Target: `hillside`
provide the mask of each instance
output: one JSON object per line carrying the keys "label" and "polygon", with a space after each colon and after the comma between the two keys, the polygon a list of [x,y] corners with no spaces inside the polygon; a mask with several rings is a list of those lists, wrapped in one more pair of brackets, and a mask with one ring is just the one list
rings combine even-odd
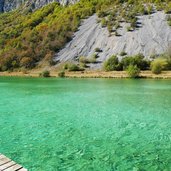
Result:
{"label": "hillside", "polygon": [[148,58],[155,54],[161,54],[167,51],[168,48],[171,44],[171,27],[168,25],[166,15],[164,12],[159,11],[154,13],[150,15],[139,16],[138,21],[141,26],[134,31],[128,32],[127,29],[127,23],[122,23],[122,27],[118,29],[119,36],[111,35],[110,37],[107,28],[103,28],[100,23],[97,22],[98,18],[97,15],[94,15],[85,20],[82,24],[79,29],[74,35],[73,40],[66,45],[60,52],[56,54],[55,59],[64,62],[71,60],[76,61],[80,56],[84,56],[90,58],[95,52],[96,47],[102,49],[98,54],[99,58],[97,63],[91,65],[91,67],[101,69],[103,62],[113,54],[117,54],[121,57],[120,53],[125,52],[129,56],[133,56],[140,53],[144,55],[144,56]]}
{"label": "hillside", "polygon": [[[97,62],[93,62],[88,65],[93,68],[100,68],[105,60],[109,58],[110,56],[118,54],[119,57],[129,55],[135,55],[141,53],[147,57],[164,53],[170,45],[171,37],[170,38],[171,28],[170,30],[171,20],[170,15],[171,3],[166,0],[155,0],[147,3],[145,0],[134,1],[128,0],[123,1],[103,0],[81,0],[81,1],[69,6],[62,6],[56,2],[46,5],[42,3],[42,8],[33,11],[26,8],[20,7],[16,10],[6,13],[0,15],[0,70],[3,71],[21,68],[31,69],[36,67],[60,65],[60,62],[64,62],[68,61],[76,63],[79,61],[80,56],[85,56],[85,58],[89,58],[93,56],[98,56]],[[65,1],[59,1],[63,3]]]}
{"label": "hillside", "polygon": [[1,0],[0,3],[0,13],[5,12],[6,12],[17,9],[18,8],[23,5],[24,8],[29,8],[31,10],[37,9],[42,7],[50,3],[54,2],[58,2],[62,5],[73,4],[78,1],[76,0],[54,0],[56,1],[52,0],[25,0],[19,1],[21,0]]}

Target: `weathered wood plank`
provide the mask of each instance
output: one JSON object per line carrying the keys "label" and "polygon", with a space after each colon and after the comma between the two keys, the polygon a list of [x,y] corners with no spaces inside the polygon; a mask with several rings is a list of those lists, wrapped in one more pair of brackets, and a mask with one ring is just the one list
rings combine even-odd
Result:
{"label": "weathered wood plank", "polygon": [[22,168],[17,171],[29,171],[27,170],[28,169]]}
{"label": "weathered wood plank", "polygon": [[0,166],[5,164],[6,163],[10,162],[11,160],[8,158],[4,158],[6,157],[0,159]]}
{"label": "weathered wood plank", "polygon": [[20,165],[16,163],[2,154],[0,154],[0,171],[26,171],[28,170],[24,168]]}
{"label": "weathered wood plank", "polygon": [[6,158],[7,157],[1,154],[0,157],[0,161],[2,158]]}
{"label": "weathered wood plank", "polygon": [[6,169],[3,170],[5,171],[16,171],[22,168],[22,166],[17,164],[14,165]]}
{"label": "weathered wood plank", "polygon": [[6,163],[0,167],[1,170],[3,170],[8,168],[16,164],[14,161],[9,161],[11,162]]}

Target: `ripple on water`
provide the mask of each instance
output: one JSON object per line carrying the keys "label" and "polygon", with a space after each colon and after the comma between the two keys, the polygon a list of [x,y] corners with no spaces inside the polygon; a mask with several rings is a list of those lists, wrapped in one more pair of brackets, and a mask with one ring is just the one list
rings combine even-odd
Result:
{"label": "ripple on water", "polygon": [[65,171],[69,170],[80,171],[131,170],[135,171],[142,170],[152,171],[167,170],[171,170],[171,110],[170,106],[171,102],[171,80],[125,80],[91,79],[49,79],[46,82],[44,79],[22,78],[0,78],[1,95],[0,106],[0,151],[32,171],[54,171],[58,170]]}

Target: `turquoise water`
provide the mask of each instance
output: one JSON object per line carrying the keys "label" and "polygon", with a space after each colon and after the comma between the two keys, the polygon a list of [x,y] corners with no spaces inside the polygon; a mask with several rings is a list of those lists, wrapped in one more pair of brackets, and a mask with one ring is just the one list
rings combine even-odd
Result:
{"label": "turquoise water", "polygon": [[30,78],[0,78],[0,153],[4,154],[23,165],[31,171],[130,171],[171,171],[171,80],[127,80],[99,79],[60,79],[52,78],[48,79]]}

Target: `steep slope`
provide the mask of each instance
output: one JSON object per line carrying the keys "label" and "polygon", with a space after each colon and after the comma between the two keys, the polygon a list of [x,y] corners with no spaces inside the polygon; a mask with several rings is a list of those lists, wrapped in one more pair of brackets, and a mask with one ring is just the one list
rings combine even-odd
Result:
{"label": "steep slope", "polygon": [[13,10],[24,4],[24,5],[28,7],[29,6],[33,9],[35,9],[43,7],[43,6],[53,2],[58,2],[63,5],[66,5],[70,3],[73,4],[79,0],[0,0],[0,12],[4,12],[5,10],[5,12]]}
{"label": "steep slope", "polygon": [[[72,41],[67,44],[57,55],[56,53],[55,59],[63,62],[70,60],[77,60],[81,56],[89,57],[95,53],[95,48],[99,48],[103,51],[99,55],[98,61],[102,63],[105,60],[113,54],[120,54],[121,52],[125,52],[129,55],[135,55],[141,52],[144,56],[148,57],[154,54],[161,54],[165,52],[168,47],[171,43],[171,28],[167,23],[166,14],[160,11],[150,15],[139,16],[138,19],[139,27],[135,31],[129,32],[127,30],[128,24],[124,23],[121,24],[121,28],[118,29],[119,36],[114,36],[116,35],[109,36],[109,32],[108,32],[107,28],[102,28],[100,23],[97,23],[97,16],[95,15],[84,21],[79,29],[75,34]],[[99,67],[102,65],[96,64],[95,67]]]}
{"label": "steep slope", "polygon": [[[31,69],[35,67],[40,67],[45,65],[52,66],[56,64],[54,61],[54,54],[55,56],[55,61],[62,61],[60,62],[71,60],[78,61],[78,58],[82,55],[89,57],[95,53],[95,48],[99,48],[103,51],[99,55],[98,61],[102,63],[106,59],[110,56],[125,51],[130,55],[132,54],[143,53],[146,57],[153,53],[156,54],[162,53],[170,43],[170,33],[171,17],[166,23],[166,17],[171,11],[171,3],[166,0],[152,0],[149,3],[144,0],[131,1],[129,0],[116,1],[110,0],[81,0],[73,5],[63,6],[55,2],[59,2],[63,4],[76,2],[78,0],[56,0],[51,4],[52,0],[26,0],[0,0],[1,6],[5,4],[9,5],[14,3],[14,8],[24,3],[21,7],[23,7],[0,15],[0,71],[13,70],[22,68]],[[80,28],[79,27],[83,20],[85,20],[83,24]],[[93,63],[95,56],[89,62]],[[94,67],[101,67],[99,64]],[[28,10],[38,8],[37,10]],[[81,30],[77,32],[78,28]],[[98,24],[97,21],[97,15],[98,17]],[[154,11],[160,11],[155,13]]]}
{"label": "steep slope", "polygon": [[0,71],[13,70],[14,68],[18,68],[22,67],[27,68],[32,68],[38,66],[41,60],[46,60],[47,64],[54,65],[52,58],[55,52],[59,51],[72,37],[74,33],[78,28],[82,20],[92,15],[96,11],[94,1],[82,1],[76,4],[65,7],[62,6],[57,3],[51,3],[39,9],[32,12],[25,10],[20,9],[12,11],[13,12],[5,13],[0,15]]}

